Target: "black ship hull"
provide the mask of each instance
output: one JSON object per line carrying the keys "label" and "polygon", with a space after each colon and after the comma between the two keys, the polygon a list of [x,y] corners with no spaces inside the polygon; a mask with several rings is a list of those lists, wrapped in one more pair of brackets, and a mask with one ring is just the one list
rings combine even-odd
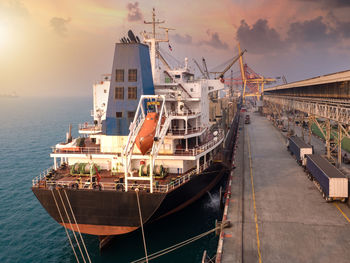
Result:
{"label": "black ship hull", "polygon": [[[138,209],[136,191],[121,192],[123,191],[93,190],[85,190],[67,188],[55,189],[38,188],[32,187],[33,192],[39,201],[49,214],[60,224],[72,230],[88,234],[101,236],[118,235],[127,233],[135,230],[140,227],[140,219]],[[168,215],[181,209],[194,202],[211,189],[220,181],[225,174],[226,167],[221,163],[215,163],[201,173],[193,176],[190,180],[166,193],[150,193],[143,191],[139,191],[139,195],[142,218],[143,223],[147,223]]]}

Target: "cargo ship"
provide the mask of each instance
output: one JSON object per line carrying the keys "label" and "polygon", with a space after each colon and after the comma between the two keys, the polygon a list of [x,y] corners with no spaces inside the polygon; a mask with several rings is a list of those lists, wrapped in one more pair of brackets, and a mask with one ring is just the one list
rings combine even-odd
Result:
{"label": "cargo ship", "polygon": [[112,73],[103,76],[102,80],[93,86],[93,109],[91,114],[95,122],[79,125],[80,138],[72,138],[70,128],[65,141],[54,146],[50,155],[54,165],[33,179],[32,190],[39,201],[53,219],[66,228],[83,233],[99,236],[102,241],[108,237],[127,233],[138,229],[141,225],[149,223],[178,211],[195,201],[212,188],[222,179],[228,168],[224,163],[232,154],[232,142],[238,127],[236,104],[229,95],[220,97],[219,92],[225,89],[222,79],[218,78],[195,79],[186,58],[182,67],[172,68],[164,58],[160,50],[160,42],[169,42],[167,27],[162,35],[155,32],[157,22],[153,10],[153,29],[151,33],[143,32],[143,42],[130,31],[115,46]]}

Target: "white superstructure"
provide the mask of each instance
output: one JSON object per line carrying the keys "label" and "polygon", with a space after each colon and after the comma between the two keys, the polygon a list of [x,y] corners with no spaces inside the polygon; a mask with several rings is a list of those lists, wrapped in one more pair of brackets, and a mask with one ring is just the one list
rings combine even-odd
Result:
{"label": "white superstructure", "polygon": [[[160,42],[168,42],[168,34],[169,28],[165,28],[165,35],[156,34],[155,29],[157,23],[153,12],[153,33],[143,33],[143,41],[149,46],[155,95],[142,95],[134,120],[130,123],[130,136],[109,136],[103,133],[103,122],[106,118],[106,111],[109,92],[115,92],[110,87],[110,76],[106,75],[102,81],[94,85],[93,89],[94,95],[94,103],[92,115],[94,119],[94,125],[83,124],[78,131],[82,134],[89,135],[84,150],[78,148],[74,151],[54,148],[51,155],[54,159],[57,167],[57,157],[69,165],[92,161],[113,174],[124,174],[126,188],[128,192],[128,183],[137,180],[149,181],[149,188],[152,193],[153,191],[155,177],[161,177],[160,173],[175,174],[180,177],[195,173],[198,174],[208,167],[214,160],[216,155],[221,149],[224,138],[224,132],[221,126],[217,123],[210,121],[209,114],[210,102],[213,98],[217,99],[219,91],[224,89],[224,84],[218,79],[201,79],[195,80],[194,75],[188,67],[188,61],[186,57],[183,67],[174,69],[166,62],[159,50]],[[144,156],[135,145],[135,141],[147,115],[147,109],[146,104],[151,102],[154,106],[154,110],[160,116],[156,129],[152,148]]]}

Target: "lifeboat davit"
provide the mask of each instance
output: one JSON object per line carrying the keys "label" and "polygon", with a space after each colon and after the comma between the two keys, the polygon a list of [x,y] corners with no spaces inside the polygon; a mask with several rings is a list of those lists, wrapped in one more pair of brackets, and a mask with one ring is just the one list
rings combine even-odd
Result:
{"label": "lifeboat davit", "polygon": [[135,142],[137,146],[143,155],[145,155],[152,147],[154,141],[154,137],[156,130],[158,120],[159,116],[158,113],[154,112],[149,112],[146,116],[145,120],[136,138]]}

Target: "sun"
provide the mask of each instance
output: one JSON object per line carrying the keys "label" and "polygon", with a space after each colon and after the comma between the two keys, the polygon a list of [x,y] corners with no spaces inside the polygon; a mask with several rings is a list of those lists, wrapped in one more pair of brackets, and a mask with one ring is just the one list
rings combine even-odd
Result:
{"label": "sun", "polygon": [[0,47],[1,49],[5,47],[7,44],[9,40],[9,38],[10,36],[8,27],[3,23],[0,20]]}

